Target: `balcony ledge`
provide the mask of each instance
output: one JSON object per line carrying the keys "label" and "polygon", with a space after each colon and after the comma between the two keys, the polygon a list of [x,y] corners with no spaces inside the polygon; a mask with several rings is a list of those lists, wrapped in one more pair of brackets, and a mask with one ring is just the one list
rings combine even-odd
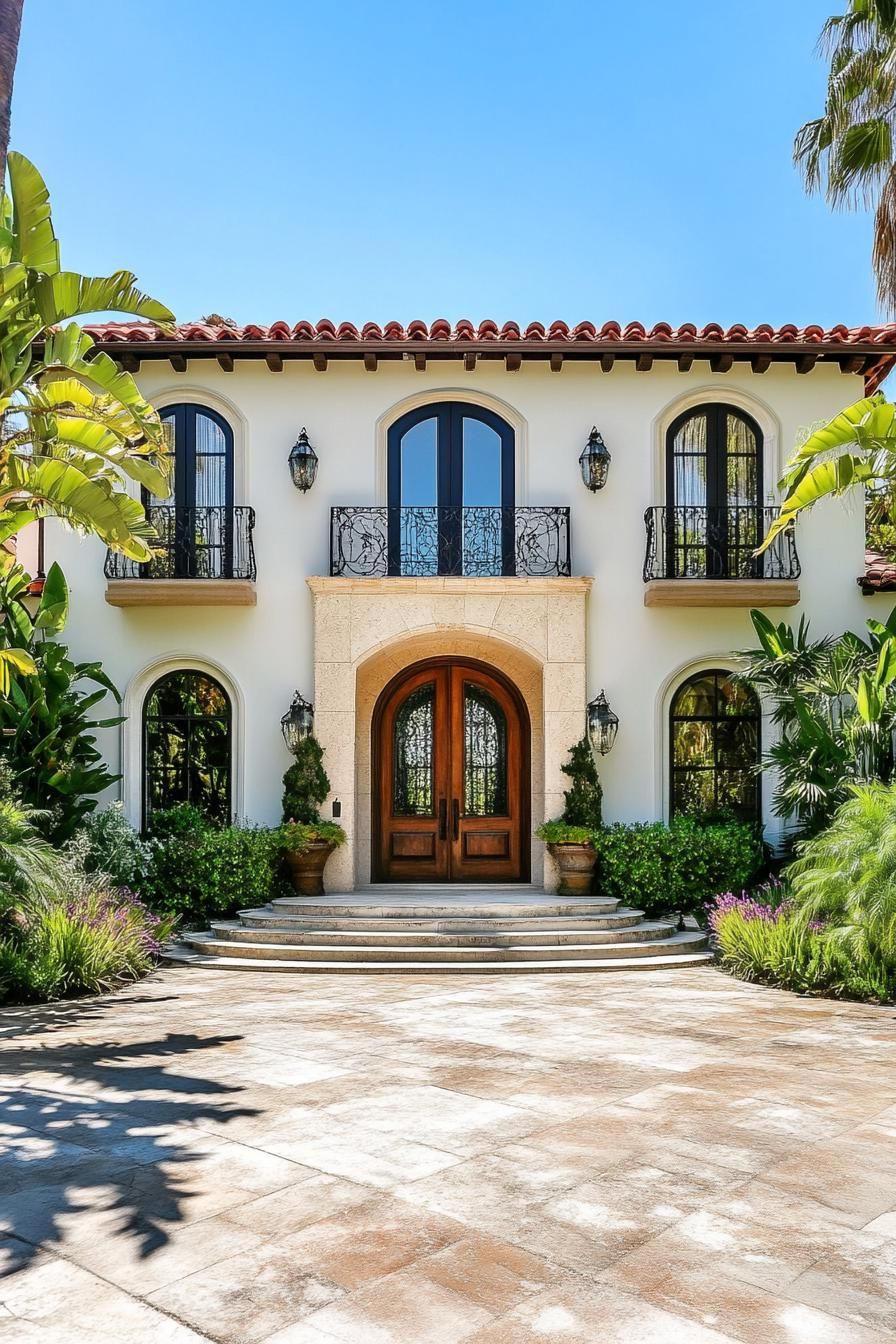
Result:
{"label": "balcony ledge", "polygon": [[126,579],[107,581],[105,599],[108,604],[117,607],[200,606],[255,606],[257,601],[255,583],[248,579]]}
{"label": "balcony ledge", "polygon": [[753,607],[794,606],[800,601],[799,583],[795,580],[766,579],[762,580],[738,579],[729,580],[699,579],[673,579],[669,580],[651,580],[646,583],[644,591],[644,606],[649,607],[661,606],[676,607]]}

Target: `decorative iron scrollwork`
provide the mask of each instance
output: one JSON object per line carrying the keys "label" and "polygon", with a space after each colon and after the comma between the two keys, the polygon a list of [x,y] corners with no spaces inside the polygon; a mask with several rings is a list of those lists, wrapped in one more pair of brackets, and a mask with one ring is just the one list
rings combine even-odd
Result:
{"label": "decorative iron scrollwork", "polygon": [[362,577],[461,575],[478,578],[507,575],[557,577],[571,574],[569,508],[543,506],[504,508],[495,506],[445,507],[428,506],[393,508],[382,506],[337,507],[331,511],[331,575]]}
{"label": "decorative iron scrollwork", "polygon": [[107,552],[104,572],[108,579],[256,579],[256,567],[253,540],[255,520],[254,509],[244,506],[233,507],[209,506],[188,508],[175,505],[151,505],[146,507],[147,518],[157,533],[157,538],[149,543],[154,553],[151,562],[142,564],[113,551]]}
{"label": "decorative iron scrollwork", "polygon": [[656,579],[797,579],[800,568],[792,525],[777,536],[768,550],[758,557],[755,552],[778,512],[774,507],[748,506],[703,507],[686,505],[673,507],[656,507],[646,510],[647,546],[644,567],[644,582]]}

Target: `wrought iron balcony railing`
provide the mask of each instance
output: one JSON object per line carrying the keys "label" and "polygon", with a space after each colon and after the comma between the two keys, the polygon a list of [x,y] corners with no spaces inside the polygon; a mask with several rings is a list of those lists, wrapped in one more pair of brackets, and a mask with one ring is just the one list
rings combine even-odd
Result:
{"label": "wrought iron balcony railing", "polygon": [[534,577],[554,576],[565,577],[571,574],[569,508],[541,506],[510,508],[486,506],[456,507],[412,507],[358,506],[331,509],[331,576],[365,577],[462,575],[469,577],[517,576]]}
{"label": "wrought iron balcony railing", "polygon": [[792,526],[777,537],[768,550],[758,557],[754,554],[778,512],[774,507],[751,506],[701,507],[700,506],[653,507],[646,510],[647,546],[644,567],[644,580],[673,579],[764,579],[793,580],[799,577],[800,569]]}
{"label": "wrought iron balcony railing", "polygon": [[110,580],[133,579],[256,579],[256,567],[253,542],[255,516],[253,508],[242,506],[229,508],[221,506],[185,507],[173,505],[151,505],[146,508],[147,518],[157,532],[157,539],[149,543],[155,554],[150,562],[141,564],[113,551],[107,552],[104,575]]}

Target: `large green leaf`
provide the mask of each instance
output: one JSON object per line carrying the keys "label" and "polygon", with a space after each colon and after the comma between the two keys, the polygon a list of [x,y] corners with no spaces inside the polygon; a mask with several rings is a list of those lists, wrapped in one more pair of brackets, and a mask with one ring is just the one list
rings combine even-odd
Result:
{"label": "large green leaf", "polygon": [[35,619],[35,626],[49,634],[58,634],[64,627],[68,616],[69,600],[68,586],[63,573],[58,563],[54,562],[47,573],[41,599]]}
{"label": "large green leaf", "polygon": [[21,649],[2,649],[0,653],[0,695],[8,696],[11,689],[13,676],[16,672],[22,675],[32,676],[36,674],[37,670],[34,660],[27,652]]}
{"label": "large green leaf", "polygon": [[74,465],[72,461],[50,458],[35,458],[21,473],[22,487],[34,496],[38,509],[43,512],[55,511],[74,525],[93,532],[110,547],[139,562],[151,560],[151,552],[145,541],[155,536],[140,503],[105,480],[91,479],[85,469],[89,464]]}
{"label": "large green leaf", "polygon": [[46,326],[55,325],[79,316],[110,311],[131,314],[164,326],[173,323],[173,314],[161,303],[138,290],[134,284],[135,277],[132,272],[120,271],[108,277],[85,277],[73,272],[60,271],[56,274],[38,279],[30,289],[39,315]]}
{"label": "large green leaf", "polygon": [[59,247],[53,230],[48,190],[43,178],[33,163],[19,153],[12,151],[8,154],[7,163],[14,216],[14,238],[15,258],[33,270],[52,275],[59,270]]}

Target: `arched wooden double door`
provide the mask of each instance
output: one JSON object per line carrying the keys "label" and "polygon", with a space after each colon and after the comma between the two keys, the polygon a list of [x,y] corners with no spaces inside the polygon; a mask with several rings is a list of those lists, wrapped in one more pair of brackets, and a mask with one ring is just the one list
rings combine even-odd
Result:
{"label": "arched wooden double door", "polygon": [[443,658],[410,667],[393,679],[380,696],[373,719],[373,879],[396,882],[505,882],[529,877],[529,726],[527,712],[517,690],[500,674],[481,663]]}

